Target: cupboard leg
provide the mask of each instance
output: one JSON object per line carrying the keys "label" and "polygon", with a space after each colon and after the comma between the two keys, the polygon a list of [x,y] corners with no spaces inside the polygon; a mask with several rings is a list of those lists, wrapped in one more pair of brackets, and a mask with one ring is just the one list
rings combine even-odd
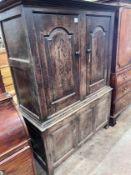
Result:
{"label": "cupboard leg", "polygon": [[106,129],[110,128],[109,127],[109,122],[103,127]]}
{"label": "cupboard leg", "polygon": [[109,121],[109,125],[113,127],[117,124],[116,119],[117,118],[111,117],[110,117]]}

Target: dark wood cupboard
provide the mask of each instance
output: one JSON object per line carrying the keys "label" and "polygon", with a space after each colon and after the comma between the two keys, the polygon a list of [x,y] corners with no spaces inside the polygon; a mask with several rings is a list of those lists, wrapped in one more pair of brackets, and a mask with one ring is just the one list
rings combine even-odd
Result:
{"label": "dark wood cupboard", "polygon": [[118,3],[114,5],[116,6],[115,29],[113,47],[112,67],[111,74],[111,85],[113,89],[112,98],[112,106],[111,111],[112,119],[115,120],[122,111],[130,104],[131,104],[131,43],[130,39],[131,39],[130,33],[131,27],[131,5],[123,3]]}
{"label": "dark wood cupboard", "polygon": [[[36,157],[47,170],[50,175],[54,173],[54,168],[58,166],[63,161],[74,151],[101,128],[107,124],[110,116],[111,90],[109,85],[111,64],[114,17],[114,7],[110,5],[105,5],[94,3],[78,1],[40,1],[27,1],[12,1],[12,3],[8,1],[1,3],[1,10],[0,17],[1,25],[12,73],[19,102],[21,112],[24,117],[30,133],[32,140],[33,149]],[[11,5],[9,9],[9,4]]]}

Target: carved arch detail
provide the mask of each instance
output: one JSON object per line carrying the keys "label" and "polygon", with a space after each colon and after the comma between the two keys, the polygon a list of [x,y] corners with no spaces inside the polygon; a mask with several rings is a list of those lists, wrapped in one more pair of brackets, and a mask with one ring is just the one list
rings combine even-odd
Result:
{"label": "carved arch detail", "polygon": [[74,91],[74,74],[73,70],[74,58],[74,54],[73,50],[74,46],[74,38],[73,34],[70,34],[66,29],[62,28],[54,28],[49,34],[49,35],[44,36],[45,40],[45,49],[47,58],[50,83],[51,95],[50,93],[51,98],[51,102],[58,100],[67,96],[73,93]]}
{"label": "carved arch detail", "polygon": [[96,82],[101,80],[104,79],[104,73],[105,69],[104,71],[105,65],[105,41],[106,33],[102,26],[98,26],[94,28],[93,32],[91,32],[91,48],[92,52],[91,57],[91,73],[90,71],[91,75],[90,84],[92,84],[96,83]]}

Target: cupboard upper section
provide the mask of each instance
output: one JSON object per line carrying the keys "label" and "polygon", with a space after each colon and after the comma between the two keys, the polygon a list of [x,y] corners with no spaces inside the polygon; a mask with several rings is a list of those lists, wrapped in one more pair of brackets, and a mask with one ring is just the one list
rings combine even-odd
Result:
{"label": "cupboard upper section", "polygon": [[7,50],[13,76],[20,105],[22,109],[29,114],[34,114],[34,117],[40,120],[44,120],[60,110],[98,91],[109,83],[112,49],[114,18],[114,12],[102,11],[96,8],[92,10],[80,9],[74,6],[74,8],[52,7],[45,8],[43,7],[24,7],[18,6],[8,10],[2,13],[4,19],[1,20],[1,25]]}

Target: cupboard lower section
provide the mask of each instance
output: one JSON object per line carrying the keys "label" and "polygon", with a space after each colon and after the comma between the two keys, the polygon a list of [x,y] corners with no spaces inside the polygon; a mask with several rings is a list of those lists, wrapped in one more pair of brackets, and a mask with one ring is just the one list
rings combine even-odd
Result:
{"label": "cupboard lower section", "polygon": [[70,155],[80,146],[86,141],[100,128],[107,124],[110,116],[111,90],[103,94],[94,96],[94,100],[90,100],[89,98],[81,102],[78,103],[76,107],[71,107],[73,108],[68,111],[63,113],[63,117],[61,114],[61,118],[57,119],[57,121],[52,122],[49,124],[41,124],[41,125],[31,122],[31,121],[26,115],[26,121],[32,140],[34,151],[37,157],[43,164],[46,168],[48,172],[49,175],[53,175],[54,169],[58,166]]}

